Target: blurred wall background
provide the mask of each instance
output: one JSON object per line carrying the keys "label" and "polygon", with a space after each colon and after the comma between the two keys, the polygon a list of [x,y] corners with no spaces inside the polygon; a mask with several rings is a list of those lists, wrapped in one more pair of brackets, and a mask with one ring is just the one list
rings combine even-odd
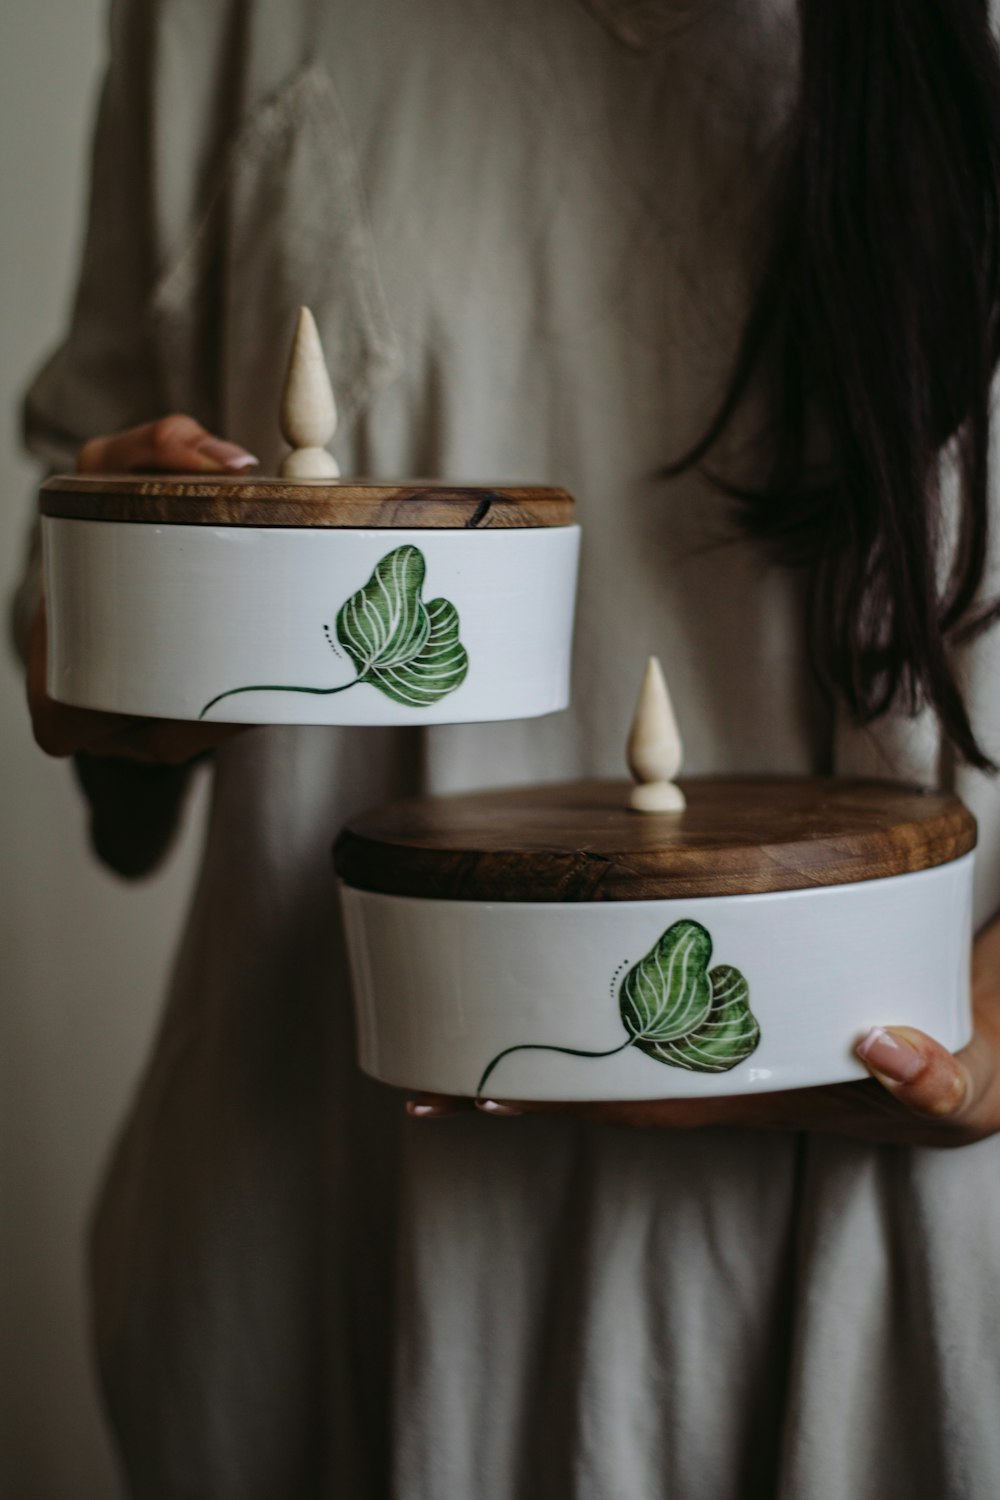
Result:
{"label": "blurred wall background", "polygon": [[[87,852],[83,809],[66,764],[47,760],[33,745],[24,708],[20,669],[8,647],[0,653],[0,725],[4,770],[0,783],[0,1494],[13,1500],[113,1500],[121,1494],[92,1376],[87,1345],[83,1245],[88,1210],[107,1150],[148,1046],[191,878],[202,812],[196,801],[183,843],[163,877],[128,887],[98,868]],[[0,385],[2,496],[0,511],[0,566],[5,599],[17,576],[37,473],[18,447],[18,402],[23,383],[58,339],[68,316],[85,204],[89,140],[104,54],[107,0],[3,0],[0,33],[0,180],[3,208],[3,252],[0,256]]]}

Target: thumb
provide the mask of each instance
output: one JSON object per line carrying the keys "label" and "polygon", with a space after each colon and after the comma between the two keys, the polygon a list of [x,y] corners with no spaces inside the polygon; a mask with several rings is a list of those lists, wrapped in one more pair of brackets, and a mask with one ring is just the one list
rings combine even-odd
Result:
{"label": "thumb", "polygon": [[965,1121],[985,1095],[992,1080],[995,1064],[989,1045],[978,1036],[959,1053],[953,1054],[923,1032],[907,1027],[874,1028],[857,1044],[856,1053],[873,1077],[901,1103],[918,1115],[941,1120]]}

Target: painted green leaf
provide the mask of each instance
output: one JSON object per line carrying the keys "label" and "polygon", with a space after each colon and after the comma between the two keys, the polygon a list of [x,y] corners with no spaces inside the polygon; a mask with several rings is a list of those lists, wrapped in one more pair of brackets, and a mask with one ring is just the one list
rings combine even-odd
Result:
{"label": "painted green leaf", "polygon": [[[459,617],[454,605],[441,597],[425,605],[420,597],[427,567],[422,552],[413,545],[403,545],[382,557],[367,584],[350,597],[337,614],[336,634],[358,673],[351,681],[330,687],[281,684],[255,684],[228,689],[213,696],[199,713],[201,720],[220,702],[235,695],[268,691],[328,696],[349,690],[361,682],[370,684],[403,705],[417,707],[431,705],[462,684],[470,662],[459,638]],[[323,627],[329,641],[329,627]]]}
{"label": "painted green leaf", "polygon": [[366,679],[372,668],[387,668],[409,661],[420,652],[430,634],[430,621],[420,596],[425,574],[425,560],[419,549],[410,544],[393,550],[380,560],[367,583],[347,600],[338,613],[336,621],[337,636],[355,665],[360,678]]}
{"label": "painted green leaf", "polygon": [[463,683],[468,670],[468,656],[459,638],[459,617],[454,605],[442,598],[424,604],[420,596],[425,574],[425,560],[418,548],[407,544],[386,555],[377,565],[368,583],[348,600],[337,615],[337,636],[356,666],[359,681],[368,682],[399,703],[417,707],[435,703]]}
{"label": "painted green leaf", "polygon": [[649,1054],[670,1065],[698,1072],[726,1072],[752,1055],[760,1040],[760,1027],[750,1007],[748,982],[739,970],[729,965],[720,965],[710,972],[712,1000],[708,1017],[698,1028],[682,1038],[663,1043],[654,1043],[644,1048]]}
{"label": "painted green leaf", "polygon": [[623,1043],[609,1049],[591,1051],[548,1043],[521,1043],[504,1048],[486,1067],[475,1090],[479,1096],[499,1063],[513,1052],[548,1051],[580,1057],[604,1058],[634,1045],[655,1061],[691,1071],[710,1073],[727,1072],[748,1058],[760,1043],[761,1029],[749,1005],[749,984],[741,972],[730,964],[708,969],[712,953],[712,938],[700,923],[687,919],[674,922],[650,952],[627,973],[619,992],[620,1013],[628,1035]]}
{"label": "painted green leaf", "polygon": [[430,601],[425,608],[430,622],[430,632],[420,652],[408,662],[371,668],[364,678],[382,690],[387,696],[405,705],[422,706],[434,703],[461,684],[468,672],[468,656],[459,639],[459,618],[455,607],[448,601],[442,598]]}
{"label": "painted green leaf", "polygon": [[685,1036],[700,1026],[707,1018],[713,1000],[707,971],[712,951],[711,937],[702,925],[689,919],[673,923],[644,958],[634,965],[623,981],[619,994],[620,1011],[625,1027],[641,1049],[652,1053],[655,1046]]}

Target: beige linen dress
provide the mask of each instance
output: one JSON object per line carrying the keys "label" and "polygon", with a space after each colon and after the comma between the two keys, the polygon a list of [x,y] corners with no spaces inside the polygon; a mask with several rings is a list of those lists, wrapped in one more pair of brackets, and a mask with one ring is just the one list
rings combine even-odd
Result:
{"label": "beige linen dress", "polygon": [[[644,657],[655,649],[666,662],[693,772],[874,771],[957,785],[982,818],[979,918],[1000,907],[1000,796],[985,778],[955,772],[927,718],[854,731],[823,706],[804,660],[801,585],[731,530],[723,501],[697,476],[666,484],[656,471],[700,431],[732,355],[797,57],[791,8],[755,1],[581,5],[579,0],[120,0],[97,144],[90,229],[73,328],[29,395],[29,441],[45,460],[64,466],[81,439],[180,408],[275,464],[277,392],[295,307],[316,310],[345,419],[337,451],[344,472],[559,482],[578,495],[585,532],[572,710],[537,722],[410,731],[262,728],[219,752],[204,860],[161,1029],[122,1131],[96,1215],[92,1267],[100,1376],[133,1494],[148,1500],[705,1500],[994,1500],[1000,1493],[1000,1139],[941,1154],[802,1134],[624,1132],[559,1118],[408,1120],[399,1094],[358,1076],[329,846],[348,814],[394,794],[620,771],[623,735]],[[996,632],[968,653],[967,679],[981,733],[999,751]]]}

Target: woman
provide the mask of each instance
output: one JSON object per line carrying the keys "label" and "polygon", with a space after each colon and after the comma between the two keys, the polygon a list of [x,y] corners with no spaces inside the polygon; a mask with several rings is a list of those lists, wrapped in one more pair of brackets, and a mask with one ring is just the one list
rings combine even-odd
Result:
{"label": "woman", "polygon": [[[1000,658],[997,633],[974,629],[989,588],[984,525],[988,385],[995,361],[999,82],[982,8],[969,0],[849,7],[806,0],[800,18],[771,5],[437,0],[233,0],[195,7],[121,0],[98,135],[89,237],[72,331],[28,398],[29,440],[48,461],[90,468],[272,466],[282,357],[296,304],[316,310],[346,422],[337,452],[344,472],[441,474],[561,482],[580,497],[586,530],[573,710],[542,722],[402,732],[269,728],[233,733],[85,716],[44,699],[42,626],[34,619],[30,697],[42,748],[78,757],[98,848],[117,868],[140,873],[163,852],[191,759],[214,749],[214,798],[202,871],[163,1023],[104,1186],[93,1238],[95,1328],[102,1380],[132,1493],[143,1497],[655,1500],[659,1497],[984,1498],[1000,1493],[1000,1142],[1000,927],[1000,796],[984,769],[1000,748],[990,689]],[[900,1027],[864,1039],[872,1083],[718,1104],[613,1106],[492,1119],[457,1100],[401,1100],[357,1075],[329,867],[331,837],[353,810],[403,792],[617,771],[638,665],[651,648],[665,656],[692,772],[877,773],[956,787],[981,817],[975,1039],[959,1057]],[[940,449],[960,432],[960,465],[940,524],[933,481]],[[745,527],[732,526],[732,497],[697,470],[707,428],[714,462],[743,496]],[[943,592],[935,580],[950,545],[957,563]],[[770,540],[804,566],[772,566]]]}

